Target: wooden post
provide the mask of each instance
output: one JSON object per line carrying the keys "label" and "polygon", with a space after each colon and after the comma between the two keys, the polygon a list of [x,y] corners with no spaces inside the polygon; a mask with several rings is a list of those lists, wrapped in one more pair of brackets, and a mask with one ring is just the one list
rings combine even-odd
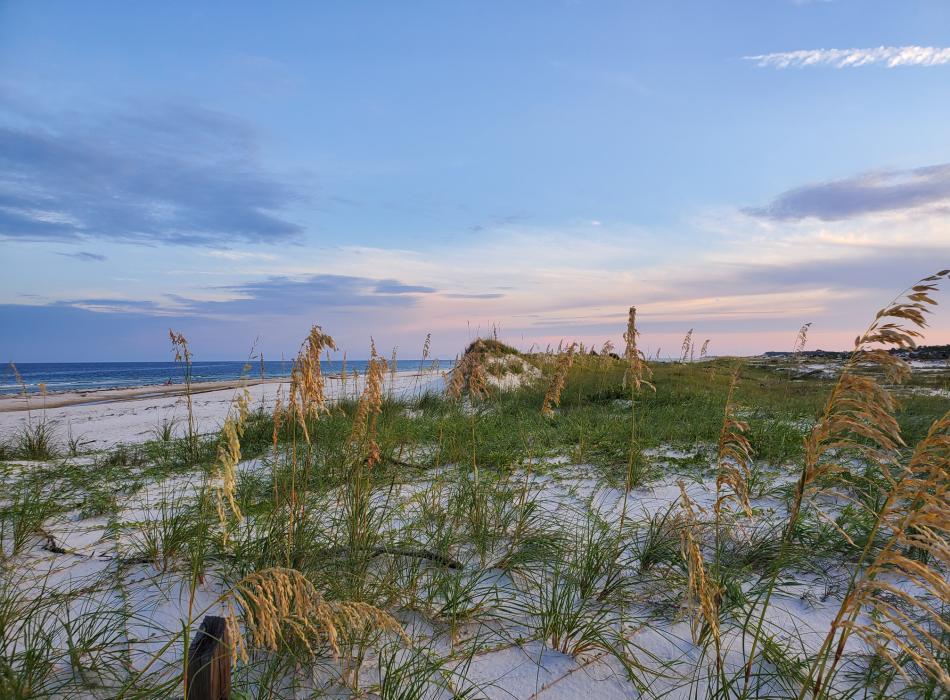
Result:
{"label": "wooden post", "polygon": [[231,652],[226,623],[224,617],[208,615],[204,618],[195,637],[192,642],[188,651],[188,663],[185,684],[187,691],[187,700],[229,700],[231,689]]}

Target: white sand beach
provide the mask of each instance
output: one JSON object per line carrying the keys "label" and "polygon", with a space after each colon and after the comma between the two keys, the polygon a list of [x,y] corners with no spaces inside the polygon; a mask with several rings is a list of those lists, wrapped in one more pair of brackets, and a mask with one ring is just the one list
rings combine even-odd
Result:
{"label": "white sand beach", "polygon": [[[187,423],[187,398],[184,385],[176,384],[56,394],[0,397],[0,439],[6,439],[31,422],[46,420],[52,427],[58,441],[64,444],[69,437],[80,442],[81,452],[107,449],[121,443],[141,442],[152,438],[165,423],[174,422],[176,435],[182,435]],[[285,379],[195,383],[192,387],[192,409],[198,433],[211,433],[219,429],[239,391],[245,387],[250,394],[252,407],[272,407],[279,393],[287,396],[289,382]],[[441,391],[443,384],[442,372],[408,370],[386,375],[386,392],[397,397],[409,397],[429,391]],[[356,398],[362,389],[362,378],[355,380],[351,374],[344,382],[339,375],[327,375],[326,394],[330,401],[345,397]]]}

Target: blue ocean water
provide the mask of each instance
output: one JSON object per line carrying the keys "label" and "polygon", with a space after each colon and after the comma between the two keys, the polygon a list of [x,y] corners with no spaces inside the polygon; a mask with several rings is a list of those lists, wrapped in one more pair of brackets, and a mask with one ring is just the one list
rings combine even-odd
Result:
{"label": "blue ocean water", "polygon": [[[184,382],[184,371],[181,365],[171,362],[93,362],[89,363],[22,363],[15,366],[30,393],[38,392],[40,383],[45,384],[46,392],[54,392],[118,388],[163,384],[169,381],[175,384]],[[197,362],[192,364],[192,382],[201,382],[231,380],[243,377],[259,378],[262,373],[261,363],[257,361],[249,363],[241,361]],[[0,370],[0,394],[14,394],[23,391],[11,367],[7,365]],[[265,361],[262,376],[269,378],[289,376],[291,368],[290,361]],[[398,359],[398,371],[432,367],[432,360],[406,360]],[[339,373],[343,366],[341,361],[323,362],[323,371],[328,374]],[[345,366],[348,372],[365,370],[368,361],[348,361]],[[438,364],[443,369],[451,368],[452,361],[443,361]]]}

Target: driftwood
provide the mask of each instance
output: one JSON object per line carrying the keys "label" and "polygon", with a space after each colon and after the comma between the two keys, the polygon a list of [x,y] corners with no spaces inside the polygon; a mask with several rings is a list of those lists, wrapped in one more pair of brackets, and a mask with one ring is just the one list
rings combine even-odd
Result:
{"label": "driftwood", "polygon": [[[450,569],[462,569],[464,564],[452,558],[432,551],[419,549],[412,549],[388,546],[379,546],[368,549],[369,554],[372,558],[382,555],[403,556],[428,560]],[[333,556],[338,556],[346,554],[351,550],[348,547],[342,546],[320,552],[323,554]]]}
{"label": "driftwood", "polygon": [[75,552],[66,549],[60,545],[52,534],[43,529],[38,529],[36,533],[46,541],[42,546],[43,549],[52,553],[59,554],[75,554]]}
{"label": "driftwood", "polygon": [[231,654],[226,623],[224,617],[208,615],[204,618],[188,650],[188,661],[185,682],[188,700],[229,700],[231,692]]}
{"label": "driftwood", "polygon": [[[390,546],[378,546],[367,549],[370,559],[381,555],[402,556],[427,560],[450,569],[461,569],[465,566],[459,561],[450,557],[424,549],[414,549]],[[105,556],[104,558],[116,559],[121,566],[148,564],[155,564],[155,560],[150,557],[141,557],[118,558]],[[341,556],[347,554],[351,551],[349,547],[341,546],[328,549],[316,550],[315,555],[320,556]],[[295,558],[294,565],[299,568],[300,560]],[[234,559],[234,554],[229,556]]]}
{"label": "driftwood", "polygon": [[385,457],[384,461],[396,466],[420,470],[425,470],[430,468],[430,465],[425,465],[415,464],[391,457]]}
{"label": "driftwood", "polygon": [[[390,456],[381,456],[380,461],[394,466],[420,470],[428,470],[432,465],[424,465],[412,463]],[[368,464],[370,458],[363,459],[363,464]]]}

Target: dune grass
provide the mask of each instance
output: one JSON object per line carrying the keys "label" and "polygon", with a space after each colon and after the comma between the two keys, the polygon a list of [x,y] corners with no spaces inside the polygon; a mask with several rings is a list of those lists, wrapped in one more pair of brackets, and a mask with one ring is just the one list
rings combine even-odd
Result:
{"label": "dune grass", "polygon": [[[648,362],[637,348],[636,316],[631,310],[623,356],[571,344],[541,353],[520,353],[493,338],[475,343],[447,382],[450,390],[397,397],[385,387],[395,362],[373,353],[361,394],[330,403],[319,361],[334,341],[317,327],[302,345],[290,392],[274,407],[251,407],[240,392],[220,435],[197,435],[190,416],[158,426],[152,440],[93,455],[61,454],[46,421],[31,422],[31,437],[15,436],[0,455],[0,697],[181,697],[189,638],[205,613],[228,619],[235,697],[363,696],[387,698],[544,697],[581,672],[592,698],[601,682],[630,697],[784,698],[805,697],[944,697],[950,690],[950,611],[948,607],[950,430],[946,397],[927,391],[947,380],[939,372],[917,381],[902,362],[878,348],[913,344],[943,273],[914,287],[885,308],[835,374],[794,376],[800,352],[781,362],[697,358],[688,334],[679,362]],[[507,392],[484,382],[486,356],[513,355],[537,368],[540,377]],[[186,372],[191,356],[185,338],[171,335]],[[506,676],[505,659],[518,652],[518,675]]]}

